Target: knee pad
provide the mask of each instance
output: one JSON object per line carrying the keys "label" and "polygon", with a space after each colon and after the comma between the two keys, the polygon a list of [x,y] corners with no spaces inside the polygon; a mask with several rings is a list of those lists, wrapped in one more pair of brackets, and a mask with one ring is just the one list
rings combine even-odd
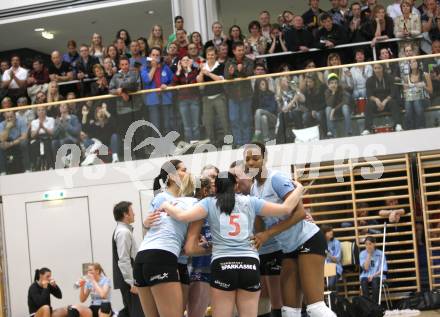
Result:
{"label": "knee pad", "polygon": [[100,311],[104,314],[110,314],[111,312],[111,304],[107,302],[103,303],[101,303]]}
{"label": "knee pad", "polygon": [[79,311],[75,308],[71,306],[68,306],[67,311],[67,317],[80,317]]}
{"label": "knee pad", "polygon": [[302,309],[300,308],[294,308],[286,306],[283,306],[281,309],[281,316],[284,317],[301,317],[301,313]]}
{"label": "knee pad", "polygon": [[310,317],[337,317],[337,315],[328,307],[326,305],[323,301],[321,301],[307,306],[307,312]]}

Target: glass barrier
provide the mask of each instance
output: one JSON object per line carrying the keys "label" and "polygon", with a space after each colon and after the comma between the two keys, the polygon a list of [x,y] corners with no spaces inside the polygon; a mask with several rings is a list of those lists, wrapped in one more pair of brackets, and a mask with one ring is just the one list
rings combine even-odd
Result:
{"label": "glass barrier", "polygon": [[132,84],[119,79],[114,86],[114,94],[74,99],[74,94],[64,91],[66,100],[47,103],[45,93],[36,92],[34,104],[10,108],[7,98],[2,102],[0,130],[0,171],[2,175],[25,172],[132,160],[192,153],[199,145],[210,151],[239,147],[254,140],[271,144],[316,142],[325,139],[392,132],[438,126],[438,113],[440,109],[440,54],[366,62],[362,62],[362,56],[357,56],[358,63],[341,65],[337,54],[330,54],[327,59],[330,66],[316,69],[311,61],[304,70],[244,77],[254,73],[254,63],[249,60],[239,63],[227,62],[224,69],[210,72],[202,65],[203,70],[176,77],[162,72],[162,79],[168,76],[166,87],[132,92],[144,82],[144,88],[157,83],[144,81],[149,78],[145,70],[141,70],[142,80],[135,76]]}

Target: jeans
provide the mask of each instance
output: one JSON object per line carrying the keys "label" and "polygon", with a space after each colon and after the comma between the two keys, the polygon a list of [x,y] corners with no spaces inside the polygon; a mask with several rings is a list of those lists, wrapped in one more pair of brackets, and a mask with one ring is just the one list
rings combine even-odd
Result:
{"label": "jeans", "polygon": [[379,298],[380,284],[380,278],[378,277],[373,278],[373,279],[370,284],[368,281],[368,278],[364,277],[365,278],[361,278],[361,284],[362,296],[369,298],[369,286],[371,283],[372,296],[372,300],[376,303],[378,303]]}
{"label": "jeans", "polygon": [[234,144],[238,145],[242,145],[247,144],[251,141],[252,109],[252,99],[248,99],[236,100],[229,99],[229,118],[231,125],[232,132],[234,139]]}
{"label": "jeans", "polygon": [[336,291],[337,289],[337,283],[339,276],[340,275],[338,275],[334,276],[328,277],[328,290],[332,291]]}
{"label": "jeans", "polygon": [[171,131],[172,127],[171,121],[172,117],[172,105],[159,105],[147,105],[148,113],[148,120],[154,125],[155,125],[162,135],[166,135],[167,133]]}
{"label": "jeans", "polygon": [[[367,103],[365,110],[365,130],[371,130],[373,124],[374,114],[379,112],[376,103],[370,100]],[[392,118],[394,125],[399,124],[401,124],[401,113],[400,108],[396,101],[394,99],[390,99],[387,103],[385,107],[384,111],[390,111],[392,116]]]}
{"label": "jeans", "polygon": [[180,114],[183,122],[185,137],[186,141],[199,140],[200,138],[199,118],[200,114],[200,105],[198,100],[182,100],[178,102]]}
{"label": "jeans", "polygon": [[302,117],[304,126],[306,127],[310,127],[315,124],[316,121],[319,125],[320,132],[321,136],[325,136],[326,128],[326,121],[325,110],[318,110],[320,111],[315,111],[315,119],[312,115],[312,111],[308,111],[303,113]]}
{"label": "jeans", "polygon": [[[342,112],[344,119],[344,127],[345,133],[347,136],[352,134],[351,114],[351,110],[350,106],[346,105],[342,105],[336,112],[336,114],[340,112]],[[331,120],[330,115],[333,108],[328,106],[327,106],[325,110],[326,114],[327,125],[328,133],[329,131],[332,135],[332,136],[336,137],[336,127],[335,120]]]}
{"label": "jeans", "polygon": [[261,135],[264,141],[268,141],[274,134],[274,129],[276,125],[277,120],[277,116],[270,112],[263,109],[257,109],[255,115],[255,134],[257,135]]}
{"label": "jeans", "polygon": [[412,101],[405,101],[405,121],[406,129],[410,130],[413,129],[417,129],[424,128],[425,126],[425,116],[424,111],[425,106],[424,104],[425,100],[416,100]]}
{"label": "jeans", "polygon": [[22,165],[25,170],[29,170],[30,169],[29,148],[28,144],[28,140],[23,140],[25,141],[21,141],[19,145],[14,146],[6,150],[0,148],[0,173],[7,172],[7,161],[6,159],[7,155],[12,155],[15,153],[20,152],[21,155]]}
{"label": "jeans", "polygon": [[[207,137],[213,145],[219,145],[223,144],[224,136],[231,133],[230,132],[228,114],[228,110],[225,96],[222,94],[220,94],[214,98],[203,97],[203,124],[206,130]],[[215,131],[215,124],[217,120],[223,131],[221,135],[219,135],[218,131]]]}

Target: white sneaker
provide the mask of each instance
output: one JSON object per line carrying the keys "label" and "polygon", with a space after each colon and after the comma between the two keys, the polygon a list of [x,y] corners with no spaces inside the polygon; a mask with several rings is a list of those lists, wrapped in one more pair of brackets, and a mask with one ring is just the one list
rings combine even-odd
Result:
{"label": "white sneaker", "polygon": [[363,136],[371,134],[370,133],[370,131],[368,130],[364,130],[361,134]]}
{"label": "white sneaker", "polygon": [[6,172],[2,172],[1,171],[0,176],[5,176],[6,174]]}
{"label": "white sneaker", "polygon": [[117,153],[113,153],[112,156],[112,163],[116,163],[119,162],[118,154]]}
{"label": "white sneaker", "polygon": [[399,132],[404,130],[400,124],[396,124],[395,129],[396,132]]}

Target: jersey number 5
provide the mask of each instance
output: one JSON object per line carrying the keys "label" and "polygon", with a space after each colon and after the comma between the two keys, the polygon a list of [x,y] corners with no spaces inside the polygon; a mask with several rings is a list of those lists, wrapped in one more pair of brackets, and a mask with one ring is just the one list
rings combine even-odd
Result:
{"label": "jersey number 5", "polygon": [[220,216],[220,230],[222,236],[231,239],[245,239],[248,235],[248,221],[246,215],[241,214],[237,214],[227,215],[223,212]]}
{"label": "jersey number 5", "polygon": [[229,216],[229,225],[233,227],[236,230],[228,232],[229,236],[234,237],[238,235],[239,235],[241,230],[239,221],[240,219],[239,215],[233,215]]}

